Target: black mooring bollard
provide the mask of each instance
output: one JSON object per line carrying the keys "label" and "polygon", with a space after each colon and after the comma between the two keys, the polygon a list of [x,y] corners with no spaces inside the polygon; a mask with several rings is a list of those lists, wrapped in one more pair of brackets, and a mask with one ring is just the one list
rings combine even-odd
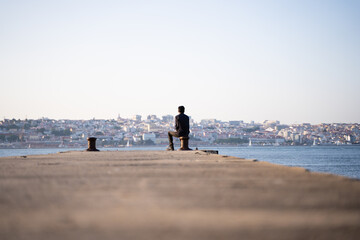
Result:
{"label": "black mooring bollard", "polygon": [[188,145],[189,137],[183,136],[179,138],[180,140],[181,145],[180,149],[177,149],[181,151],[182,150],[193,150],[189,148]]}
{"label": "black mooring bollard", "polygon": [[87,137],[88,143],[88,147],[87,151],[98,151],[100,150],[96,149],[96,139],[98,138],[93,137],[89,137],[88,139]]}

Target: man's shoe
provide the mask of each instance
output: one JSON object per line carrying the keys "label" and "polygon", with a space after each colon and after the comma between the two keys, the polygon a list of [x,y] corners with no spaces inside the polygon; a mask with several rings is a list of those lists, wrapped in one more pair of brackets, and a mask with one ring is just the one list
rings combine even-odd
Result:
{"label": "man's shoe", "polygon": [[167,149],[165,150],[170,151],[174,151],[174,149],[173,145],[169,145]]}

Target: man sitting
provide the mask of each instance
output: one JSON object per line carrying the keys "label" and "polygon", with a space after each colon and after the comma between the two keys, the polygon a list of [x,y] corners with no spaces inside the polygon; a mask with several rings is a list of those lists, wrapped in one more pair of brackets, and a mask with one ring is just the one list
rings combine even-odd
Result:
{"label": "man sitting", "polygon": [[185,107],[183,106],[179,106],[178,108],[179,116],[178,114],[175,118],[175,127],[176,131],[169,131],[168,134],[169,141],[169,145],[167,149],[169,151],[173,151],[174,149],[173,141],[173,137],[188,137],[189,133],[189,118],[185,113],[184,115],[185,109]]}

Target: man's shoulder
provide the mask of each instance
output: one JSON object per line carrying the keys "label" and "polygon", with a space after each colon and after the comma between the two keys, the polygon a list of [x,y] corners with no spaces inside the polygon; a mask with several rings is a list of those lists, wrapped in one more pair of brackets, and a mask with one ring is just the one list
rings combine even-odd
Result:
{"label": "man's shoulder", "polygon": [[176,116],[177,119],[184,119],[182,120],[186,119],[189,119],[189,117],[185,114],[183,113]]}

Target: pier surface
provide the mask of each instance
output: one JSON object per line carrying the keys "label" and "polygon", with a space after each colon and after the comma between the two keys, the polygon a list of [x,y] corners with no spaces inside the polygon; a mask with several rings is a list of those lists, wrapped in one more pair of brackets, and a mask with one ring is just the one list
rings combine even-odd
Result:
{"label": "pier surface", "polygon": [[285,239],[360,239],[360,182],[342,177],[331,175],[308,172],[301,168],[293,168],[249,160],[195,151],[183,152],[149,151],[120,151],[118,152],[69,152],[46,155],[0,158],[0,239],[18,239],[56,240],[71,239],[83,240],[132,239],[197,239]]}

